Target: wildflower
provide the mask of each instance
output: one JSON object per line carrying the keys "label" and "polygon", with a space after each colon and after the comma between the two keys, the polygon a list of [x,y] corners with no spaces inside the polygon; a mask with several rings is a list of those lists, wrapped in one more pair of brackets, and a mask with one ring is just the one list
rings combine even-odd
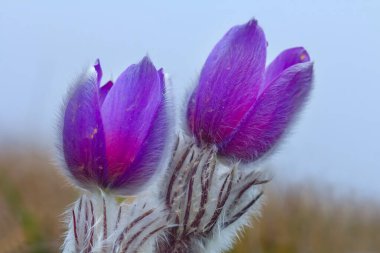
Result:
{"label": "wildflower", "polygon": [[198,85],[194,91],[189,101],[187,115],[189,128],[201,145],[216,145],[220,154],[246,161],[256,160],[273,147],[283,135],[286,129],[304,103],[311,88],[313,69],[313,65],[306,50],[302,47],[292,48],[284,51],[265,69],[267,43],[264,33],[256,20],[252,20],[245,24],[233,27],[216,45],[208,57],[202,69]]}
{"label": "wildflower", "polygon": [[62,146],[64,157],[69,173],[80,186],[87,188],[99,187],[114,190],[121,193],[135,193],[152,177],[160,166],[161,157],[166,144],[168,133],[168,125],[165,104],[165,92],[163,70],[157,70],[147,56],[139,63],[128,67],[118,78],[114,83],[110,81],[100,88],[102,70],[99,61],[86,73],[80,77],[70,94],[64,111],[62,131]]}

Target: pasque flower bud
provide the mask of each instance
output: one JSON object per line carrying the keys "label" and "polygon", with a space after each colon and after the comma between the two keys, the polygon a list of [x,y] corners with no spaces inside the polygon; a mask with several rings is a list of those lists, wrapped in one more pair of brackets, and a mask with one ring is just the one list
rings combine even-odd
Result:
{"label": "pasque flower bud", "polygon": [[267,67],[265,67],[267,42],[263,31],[255,19],[245,24],[233,27],[227,33],[216,45],[208,57],[202,69],[198,84],[189,101],[187,115],[189,129],[201,145],[213,145],[217,146],[219,154],[245,161],[252,161],[258,159],[274,146],[284,133],[287,127],[294,118],[306,99],[311,87],[313,71],[313,65],[306,50],[302,47],[292,48],[284,51]]}
{"label": "pasque flower bud", "polygon": [[129,194],[137,192],[155,173],[159,167],[166,144],[168,135],[168,120],[165,101],[165,83],[162,69],[158,71],[146,56],[140,63],[130,66],[122,73],[114,83],[110,81],[101,87],[102,70],[99,61],[86,73],[81,76],[70,93],[64,109],[62,128],[62,149],[67,169],[71,175],[80,186],[87,188],[99,187]]}

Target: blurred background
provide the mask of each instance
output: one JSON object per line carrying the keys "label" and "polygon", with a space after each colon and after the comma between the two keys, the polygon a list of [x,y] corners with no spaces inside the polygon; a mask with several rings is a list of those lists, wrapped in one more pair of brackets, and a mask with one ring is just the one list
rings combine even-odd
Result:
{"label": "blurred background", "polygon": [[60,174],[55,164],[56,125],[64,96],[75,77],[98,57],[102,61],[105,79],[114,78],[125,68],[148,54],[157,67],[163,67],[171,75],[175,104],[182,107],[184,97],[191,87],[212,47],[231,26],[246,22],[254,16],[266,32],[268,43],[268,62],[284,49],[304,45],[315,62],[315,88],[308,104],[286,140],[274,154],[262,165],[273,172],[274,179],[266,188],[266,203],[260,219],[252,221],[253,227],[245,230],[232,253],[344,252],[351,253],[380,253],[380,116],[379,84],[380,34],[380,0],[297,0],[275,1],[261,0],[239,1],[72,1],[0,1],[0,253],[27,252],[58,252],[64,230],[62,213],[67,205],[74,201],[77,193]]}

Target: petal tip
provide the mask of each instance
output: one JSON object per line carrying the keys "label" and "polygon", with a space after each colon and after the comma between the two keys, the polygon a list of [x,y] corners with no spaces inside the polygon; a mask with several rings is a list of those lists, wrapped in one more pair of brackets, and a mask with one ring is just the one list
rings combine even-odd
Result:
{"label": "petal tip", "polygon": [[158,72],[155,66],[148,55],[145,55],[137,65],[138,69],[142,70],[143,71],[147,71],[151,73],[154,71]]}
{"label": "petal tip", "polygon": [[163,68],[161,68],[157,71],[159,76],[162,87],[164,87],[167,79],[168,80],[170,79],[170,75],[169,74],[165,72]]}
{"label": "petal tip", "polygon": [[301,63],[302,62],[309,62],[311,59],[309,54],[305,48],[301,47],[299,47],[300,53],[299,58]]}
{"label": "petal tip", "polygon": [[242,26],[250,32],[253,32],[257,30],[261,32],[262,33],[263,33],[263,29],[260,26],[257,19],[253,18],[251,19],[246,23]]}
{"label": "petal tip", "polygon": [[258,22],[257,19],[253,18],[251,18],[246,24],[247,27],[253,27],[258,26]]}
{"label": "petal tip", "polygon": [[102,77],[102,70],[99,58],[98,57],[95,61],[94,66],[93,64],[93,69],[95,70],[97,77],[98,82],[100,82],[100,81]]}
{"label": "petal tip", "polygon": [[150,55],[147,55],[143,57],[143,58],[139,63],[139,64],[146,65],[146,64],[153,65],[153,64],[149,56]]}
{"label": "petal tip", "polygon": [[311,59],[309,54],[305,48],[301,46],[302,47],[296,47],[288,49],[287,51],[292,52],[297,55],[298,59],[296,59],[296,62],[300,63],[309,62]]}

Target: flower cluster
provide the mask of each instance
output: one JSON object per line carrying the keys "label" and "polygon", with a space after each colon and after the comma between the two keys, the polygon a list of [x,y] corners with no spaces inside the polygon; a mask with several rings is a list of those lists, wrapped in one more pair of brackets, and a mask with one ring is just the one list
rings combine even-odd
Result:
{"label": "flower cluster", "polygon": [[[184,252],[221,252],[231,246],[238,230],[248,222],[250,215],[259,213],[262,185],[269,181],[252,163],[266,154],[275,147],[303,105],[311,89],[313,74],[313,64],[307,51],[301,47],[286,49],[266,67],[266,55],[267,43],[264,32],[255,19],[231,28],[212,50],[203,67],[198,82],[187,103],[186,118],[187,128],[175,134],[169,110],[167,92],[163,69],[157,70],[148,57],[144,57],[140,62],[127,68],[116,80],[101,84],[102,70],[99,60],[77,80],[69,94],[63,113],[60,137],[65,170],[74,183],[86,191],[69,211],[69,226],[63,252]],[[135,201],[119,198],[132,195],[136,196]],[[172,144],[172,136],[177,136],[177,142]]]}

